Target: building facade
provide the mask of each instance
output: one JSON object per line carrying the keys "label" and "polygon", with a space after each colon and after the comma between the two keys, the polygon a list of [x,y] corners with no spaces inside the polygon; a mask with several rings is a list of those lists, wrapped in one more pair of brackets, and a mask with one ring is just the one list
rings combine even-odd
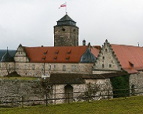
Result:
{"label": "building facade", "polygon": [[[139,91],[142,95],[143,89],[143,83],[142,85],[143,77],[143,48],[138,46],[125,45],[111,44],[106,40],[99,53],[94,66],[93,70],[93,74],[98,74],[111,73],[115,72],[114,73],[121,71],[128,73],[129,77],[128,81],[125,83],[129,83],[129,88],[130,90],[134,90],[134,92],[139,93]],[[124,77],[128,77],[126,74]],[[119,75],[120,77],[120,74]]]}

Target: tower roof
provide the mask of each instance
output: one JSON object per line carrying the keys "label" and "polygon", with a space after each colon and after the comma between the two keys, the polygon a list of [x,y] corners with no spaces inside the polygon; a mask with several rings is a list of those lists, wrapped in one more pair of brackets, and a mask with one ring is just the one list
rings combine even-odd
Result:
{"label": "tower roof", "polygon": [[68,26],[68,25],[72,26],[76,26],[76,22],[72,19],[66,14],[66,15],[59,20],[57,21],[57,25],[64,25]]}
{"label": "tower roof", "polygon": [[8,49],[7,49],[6,53],[2,56],[1,61],[2,62],[14,62],[14,58],[10,55]]}
{"label": "tower roof", "polygon": [[60,20],[57,21],[72,21],[76,22],[72,19],[66,14],[67,15],[63,16]]}

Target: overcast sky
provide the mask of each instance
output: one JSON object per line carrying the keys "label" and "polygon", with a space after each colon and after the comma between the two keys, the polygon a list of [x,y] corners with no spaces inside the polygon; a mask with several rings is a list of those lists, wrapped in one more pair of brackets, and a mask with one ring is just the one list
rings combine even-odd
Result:
{"label": "overcast sky", "polygon": [[49,46],[53,46],[54,44],[53,30],[53,26],[56,25],[56,21],[57,21],[65,15],[65,8],[58,9],[61,4],[67,2],[67,6],[68,14],[73,20],[77,22],[77,26],[79,27],[79,41],[81,45],[84,38],[87,42],[91,42],[92,45],[102,45],[107,38],[110,43],[119,44],[137,45],[139,41],[140,46],[143,46],[143,0],[0,0],[0,49],[6,49],[7,45],[11,49],[17,49],[18,45],[21,44],[25,46],[42,46],[40,45]]}

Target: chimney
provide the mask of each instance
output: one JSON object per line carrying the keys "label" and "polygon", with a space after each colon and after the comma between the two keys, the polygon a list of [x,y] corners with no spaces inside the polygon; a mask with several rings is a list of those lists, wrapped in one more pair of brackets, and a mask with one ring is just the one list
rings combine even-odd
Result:
{"label": "chimney", "polygon": [[82,44],[83,42],[83,46],[86,46],[86,40],[83,40]]}

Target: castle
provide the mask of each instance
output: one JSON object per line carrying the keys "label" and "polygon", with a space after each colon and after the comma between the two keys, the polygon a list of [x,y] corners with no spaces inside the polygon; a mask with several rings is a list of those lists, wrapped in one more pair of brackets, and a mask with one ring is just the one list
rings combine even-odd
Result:
{"label": "castle", "polygon": [[20,44],[16,51],[15,55],[12,57],[10,56],[9,51],[6,51],[1,60],[1,67],[2,71],[0,73],[1,77],[7,75],[12,72],[16,71],[19,75],[24,76],[30,76],[39,77],[43,74],[52,73],[88,73],[92,74],[92,68],[95,61],[100,50],[100,46],[94,46],[86,45],[86,41],[83,41],[83,46],[79,46],[78,43],[78,33],[79,28],[76,26],[76,22],[74,21],[66,14],[66,15],[59,20],[58,19],[57,24],[58,25],[54,26],[54,47],[46,47],[42,46],[38,47],[29,47],[23,46]]}
{"label": "castle", "polygon": [[[30,47],[24,46],[20,44],[16,51],[5,51],[5,55],[3,51],[0,51],[0,56],[1,60],[0,65],[0,76],[5,76],[9,75],[14,72],[15,72],[19,75],[23,76],[40,77],[44,75],[50,74],[50,81],[53,85],[53,93],[60,92],[82,92],[87,91],[87,84],[100,85],[100,89],[108,90],[115,89],[122,87],[120,89],[143,88],[142,80],[143,81],[143,47],[124,45],[110,44],[107,39],[102,47],[98,46],[91,46],[90,43],[87,46],[85,40],[83,40],[83,45],[79,46],[78,36],[79,32],[79,28],[76,26],[76,22],[72,19],[66,14],[66,15],[57,21],[57,25],[54,28],[54,47],[46,47],[42,46],[38,47]],[[122,79],[118,79],[118,85],[114,86],[114,79],[119,78],[117,77],[122,77]],[[56,98],[59,96],[55,96]],[[101,93],[104,94],[106,93]]]}

